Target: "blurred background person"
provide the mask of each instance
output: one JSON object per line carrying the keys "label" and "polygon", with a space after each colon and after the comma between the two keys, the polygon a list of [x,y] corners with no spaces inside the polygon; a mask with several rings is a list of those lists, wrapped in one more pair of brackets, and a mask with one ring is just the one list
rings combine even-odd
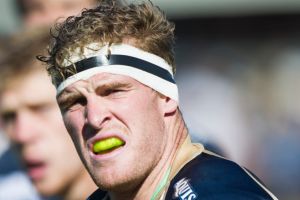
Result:
{"label": "blurred background person", "polygon": [[[56,92],[46,72],[41,65],[35,58],[35,56],[42,53],[42,49],[45,49],[49,39],[47,30],[46,34],[42,32],[32,33],[31,31],[28,36],[21,34],[22,39],[18,40],[1,64],[0,91],[0,118],[4,132],[10,140],[12,146],[17,152],[22,162],[24,169],[38,192],[45,197],[55,196],[59,199],[66,200],[83,200],[96,189],[92,180],[82,164],[65,129],[55,98]],[[16,186],[20,186],[15,182]]]}
{"label": "blurred background person", "polygon": [[72,15],[79,13],[84,8],[88,8],[93,6],[96,4],[96,0],[16,0],[22,17],[25,28],[30,28],[40,26],[47,26],[51,25],[55,22],[60,18],[65,18]]}
{"label": "blurred background person", "polygon": [[[82,9],[94,6],[97,0],[49,0],[45,1],[41,0],[13,0],[15,1],[0,2],[0,7],[1,13],[5,15],[5,23],[10,26],[10,29],[16,28],[15,31],[9,31],[8,33],[0,35],[0,60],[4,59],[5,55],[10,48],[17,48],[13,45],[9,44],[11,40],[8,38],[12,37],[8,34],[17,34],[16,30],[24,32],[24,30],[30,32],[33,29],[45,27],[50,28],[58,18],[62,18],[79,13]],[[18,161],[14,153],[10,147],[9,142],[0,129],[0,195],[0,199],[10,199],[19,200],[28,199],[33,200],[39,198],[35,190],[32,186],[26,175],[22,170]],[[14,26],[9,23],[17,19],[17,18],[7,11],[14,7],[19,14],[20,18]],[[14,187],[16,183],[18,183],[18,188]],[[0,73],[2,73],[2,68],[0,65]],[[25,37],[31,35],[28,33]],[[24,37],[23,42],[26,40]],[[21,79],[22,73],[21,75],[19,79]]]}
{"label": "blurred background person", "polygon": [[[0,199],[10,199],[19,200],[26,199],[35,200],[39,200],[39,197],[27,176],[23,171],[19,162],[15,154],[9,144],[9,142],[6,136],[3,132],[2,128],[1,119],[0,121]],[[0,38],[0,63],[4,58],[6,53],[9,48],[8,41],[6,38]],[[0,83],[1,85],[1,80]]]}

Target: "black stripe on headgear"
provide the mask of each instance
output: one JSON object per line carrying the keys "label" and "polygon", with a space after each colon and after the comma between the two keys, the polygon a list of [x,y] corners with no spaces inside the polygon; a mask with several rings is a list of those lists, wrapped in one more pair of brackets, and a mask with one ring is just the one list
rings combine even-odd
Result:
{"label": "black stripe on headgear", "polygon": [[111,65],[124,65],[136,68],[145,71],[161,78],[165,80],[175,84],[175,81],[171,73],[165,69],[147,61],[135,57],[124,55],[118,55],[114,54],[109,56],[109,58],[104,60],[103,57],[99,56],[92,57],[79,61],[74,64],[78,73],[91,68],[104,66]]}

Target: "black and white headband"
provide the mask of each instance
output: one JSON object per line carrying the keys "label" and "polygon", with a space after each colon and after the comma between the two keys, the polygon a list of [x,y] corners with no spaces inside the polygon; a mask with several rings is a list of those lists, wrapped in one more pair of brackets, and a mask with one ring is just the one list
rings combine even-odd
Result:
{"label": "black and white headband", "polygon": [[84,53],[75,51],[73,55],[69,60],[65,60],[62,64],[63,68],[72,64],[76,67],[77,73],[69,77],[60,84],[57,88],[57,94],[59,95],[65,88],[79,80],[85,80],[96,74],[104,72],[128,76],[136,80],[170,98],[178,102],[178,89],[174,79],[172,68],[165,60],[160,57],[127,44],[113,44],[109,46],[99,47],[99,44],[93,43],[84,48]]}

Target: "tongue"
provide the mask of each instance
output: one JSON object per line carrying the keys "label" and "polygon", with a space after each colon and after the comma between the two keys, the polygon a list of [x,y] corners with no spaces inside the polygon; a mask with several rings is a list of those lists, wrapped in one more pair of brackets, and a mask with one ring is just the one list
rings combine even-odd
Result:
{"label": "tongue", "polygon": [[124,144],[124,141],[120,140],[119,138],[113,137],[112,138],[108,138],[103,140],[101,140],[95,143],[93,147],[93,151],[96,153],[106,153],[108,151],[112,150],[121,146]]}

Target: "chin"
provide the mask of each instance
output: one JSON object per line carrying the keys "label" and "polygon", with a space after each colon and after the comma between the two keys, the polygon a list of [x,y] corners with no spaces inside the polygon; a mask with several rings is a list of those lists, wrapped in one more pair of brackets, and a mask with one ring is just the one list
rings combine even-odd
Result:
{"label": "chin", "polygon": [[107,191],[112,191],[125,192],[129,190],[130,190],[130,187],[131,189],[133,184],[126,182],[108,182],[110,183],[106,182],[100,182],[100,183],[96,185],[102,190]]}
{"label": "chin", "polygon": [[110,176],[98,176],[98,178],[94,180],[96,184],[101,190],[108,191],[112,191],[125,192],[131,189],[136,187],[141,184],[144,179],[142,178],[144,177],[136,178],[134,175],[133,177],[134,173],[129,173],[129,176],[121,172],[117,173],[112,173],[112,175]]}
{"label": "chin", "polygon": [[42,188],[42,189],[37,188],[38,193],[42,195],[41,196],[45,197],[49,197],[57,195],[57,192],[54,191],[48,188],[46,189]]}
{"label": "chin", "polygon": [[109,190],[113,190],[114,188],[118,188],[120,184],[121,185],[123,184],[119,181],[115,179],[111,178],[107,178],[107,177],[105,178],[101,177],[103,178],[98,178],[94,179],[95,182],[97,186],[101,189],[106,191]]}
{"label": "chin", "polygon": [[41,183],[41,184],[39,183],[37,184],[35,184],[36,189],[38,192],[40,194],[45,197],[54,196],[58,194],[59,192],[58,188],[54,187],[51,186],[51,184]]}

